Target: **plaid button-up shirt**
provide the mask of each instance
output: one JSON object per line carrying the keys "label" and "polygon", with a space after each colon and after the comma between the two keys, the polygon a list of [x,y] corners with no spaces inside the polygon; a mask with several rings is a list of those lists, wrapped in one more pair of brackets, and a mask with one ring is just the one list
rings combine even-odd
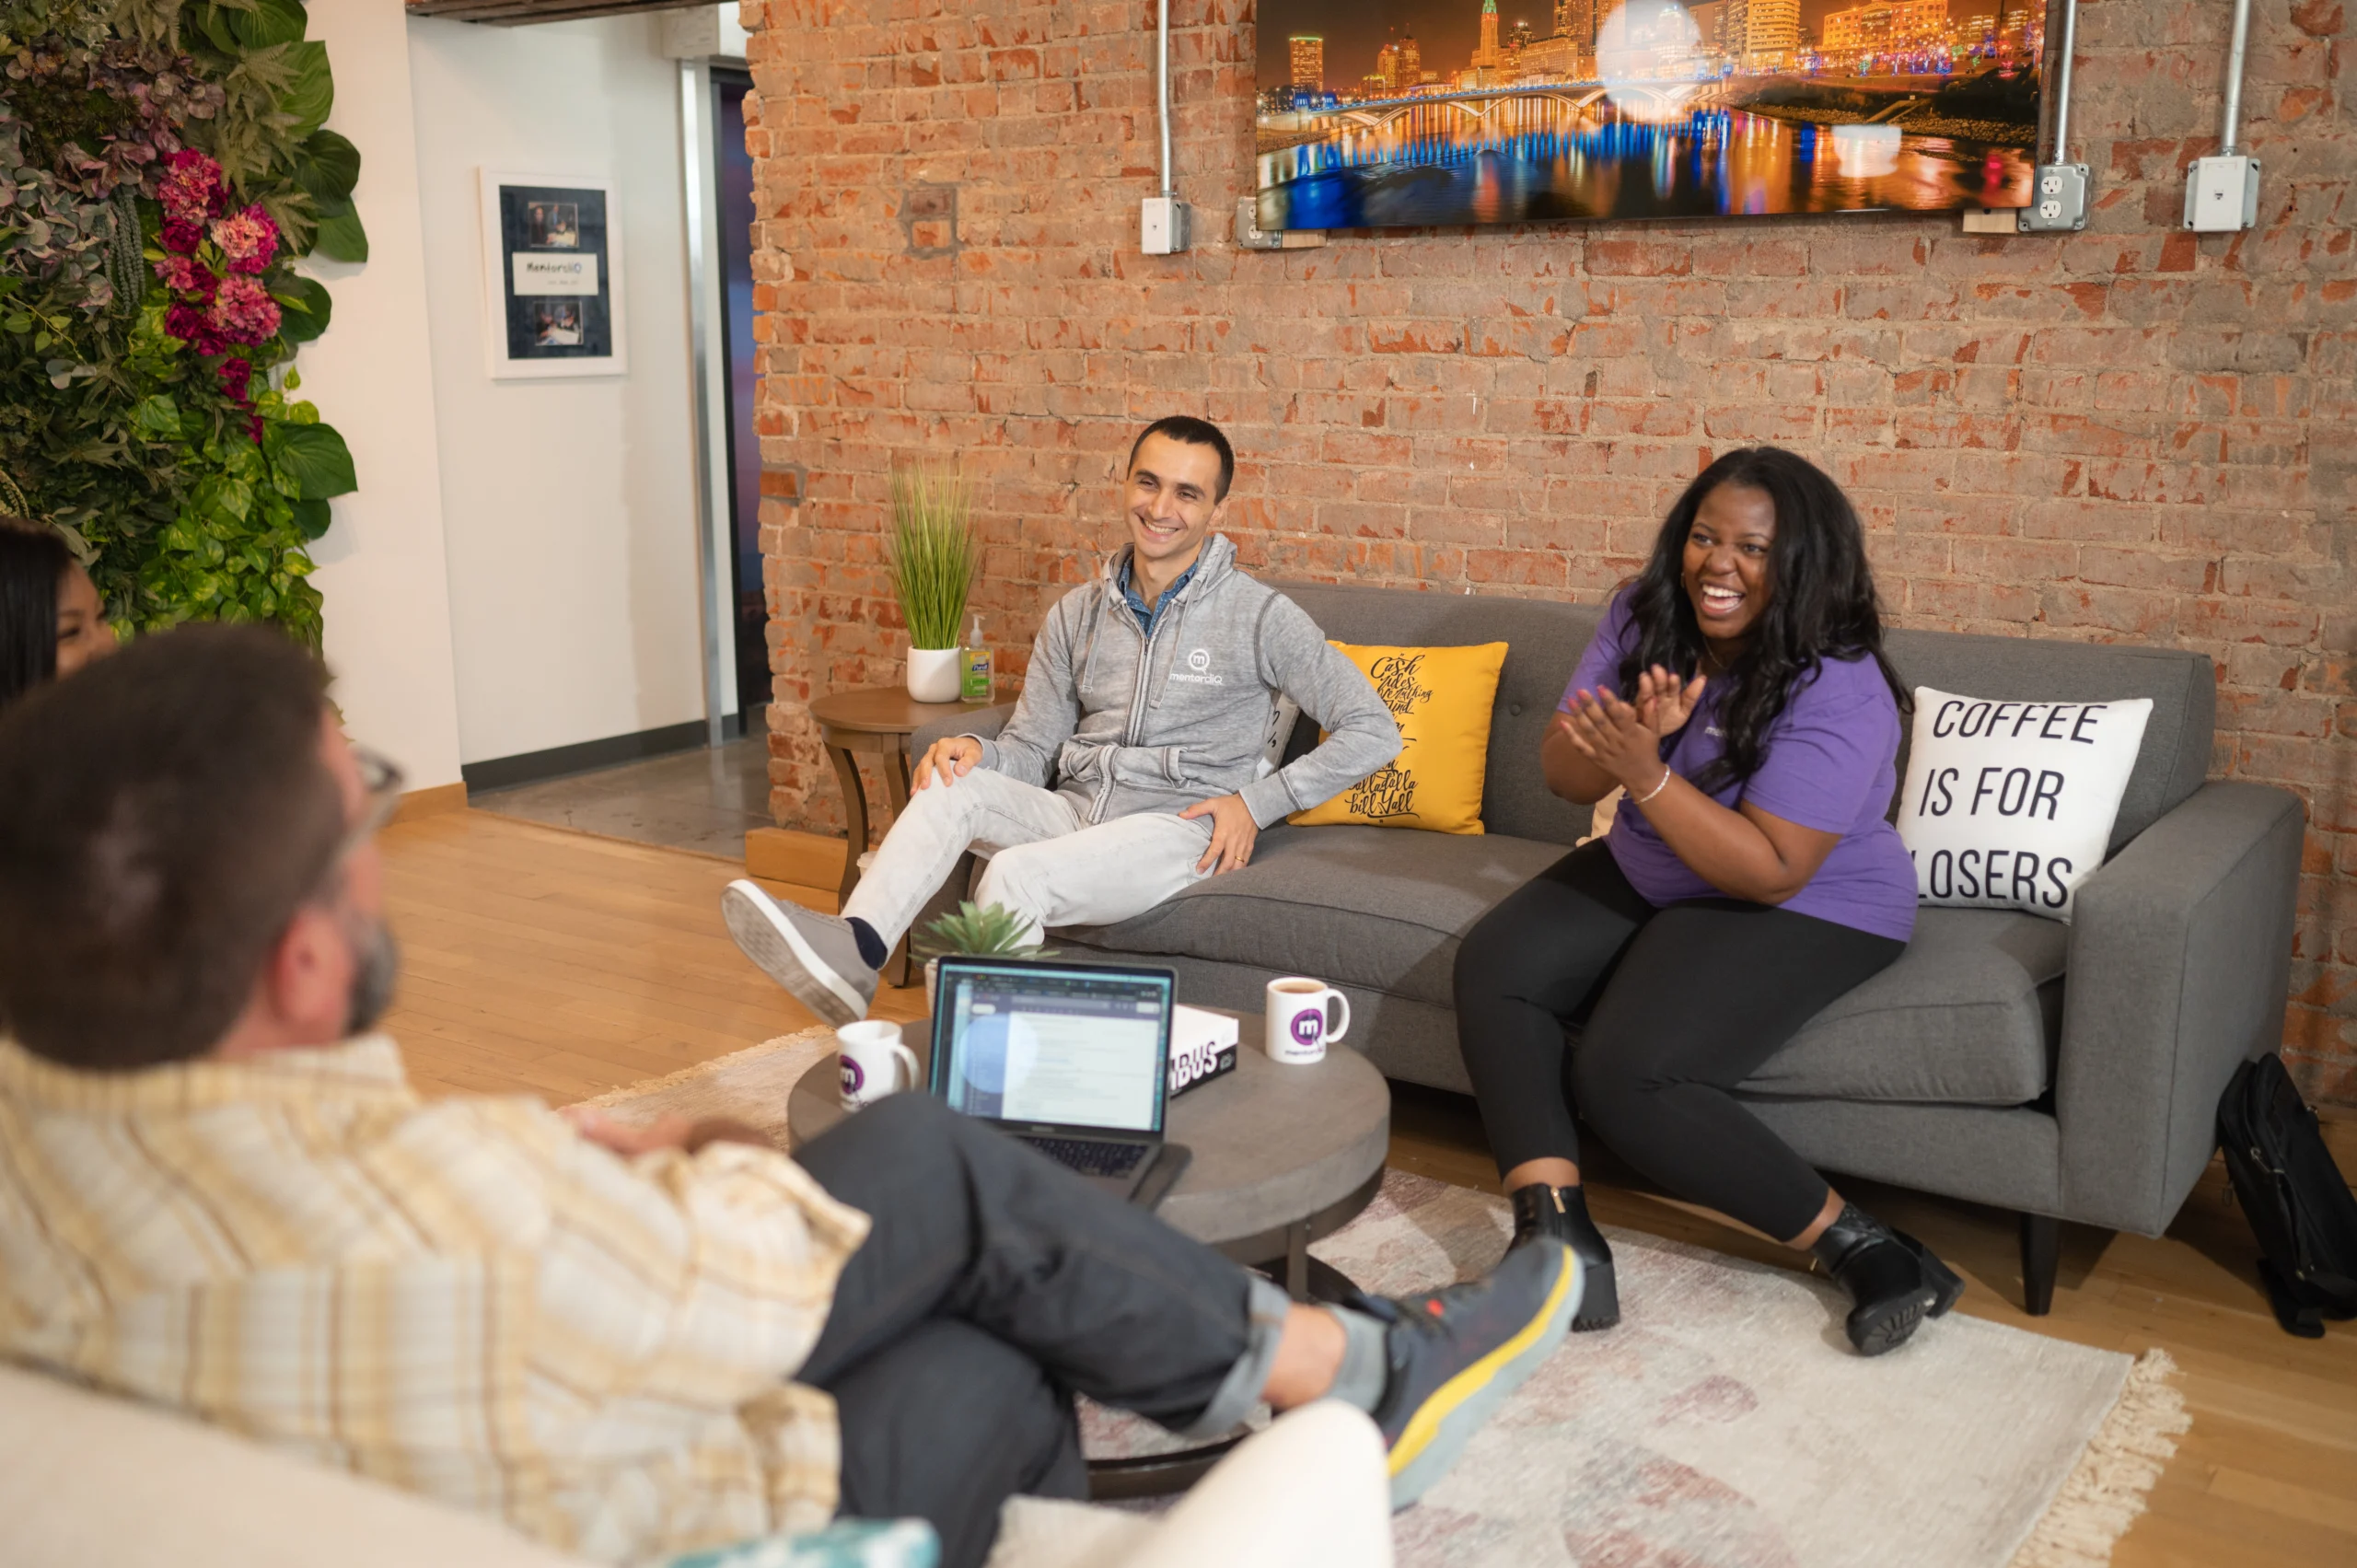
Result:
{"label": "plaid button-up shirt", "polygon": [[0,1040],[0,1352],[200,1416],[247,1436],[506,1521],[552,1546],[622,1563],[824,1523],[837,1502],[838,1434],[830,1399],[789,1382],[822,1329],[839,1273],[868,1226],[781,1153],[730,1144],[625,1160],[586,1142],[534,1099],[471,1098],[423,1102],[407,1085],[394,1043],[370,1036],[331,1048],[105,1075],[67,1071]]}

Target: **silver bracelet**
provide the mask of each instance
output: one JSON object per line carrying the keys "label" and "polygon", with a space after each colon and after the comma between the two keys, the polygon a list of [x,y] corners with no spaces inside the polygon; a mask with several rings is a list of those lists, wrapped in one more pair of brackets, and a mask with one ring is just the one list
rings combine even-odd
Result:
{"label": "silver bracelet", "polygon": [[1663,779],[1644,796],[1633,797],[1631,803],[1635,805],[1642,806],[1656,796],[1666,787],[1674,774],[1674,770],[1666,764]]}

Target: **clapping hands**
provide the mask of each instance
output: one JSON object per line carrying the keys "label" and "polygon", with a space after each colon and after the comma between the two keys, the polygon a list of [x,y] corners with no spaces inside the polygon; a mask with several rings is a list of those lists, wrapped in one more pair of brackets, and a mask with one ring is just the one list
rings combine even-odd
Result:
{"label": "clapping hands", "polygon": [[1697,706],[1705,685],[1705,678],[1698,673],[1690,682],[1681,683],[1673,671],[1657,664],[1641,674],[1635,703],[1641,721],[1659,738],[1666,738],[1684,727]]}
{"label": "clapping hands", "polygon": [[1705,678],[1698,674],[1690,682],[1681,682],[1672,670],[1657,665],[1641,674],[1632,703],[1608,691],[1582,689],[1573,693],[1571,710],[1559,714],[1553,722],[1580,753],[1606,772],[1633,796],[1654,790],[1660,778],[1660,743],[1689,723],[1705,688]]}

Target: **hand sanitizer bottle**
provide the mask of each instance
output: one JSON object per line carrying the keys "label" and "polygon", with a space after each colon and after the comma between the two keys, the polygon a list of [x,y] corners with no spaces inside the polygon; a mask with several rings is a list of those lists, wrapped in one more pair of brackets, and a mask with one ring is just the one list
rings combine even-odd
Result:
{"label": "hand sanitizer bottle", "polygon": [[983,621],[978,610],[972,614],[960,657],[960,700],[970,704],[989,704],[993,694],[993,663],[992,652],[984,644]]}

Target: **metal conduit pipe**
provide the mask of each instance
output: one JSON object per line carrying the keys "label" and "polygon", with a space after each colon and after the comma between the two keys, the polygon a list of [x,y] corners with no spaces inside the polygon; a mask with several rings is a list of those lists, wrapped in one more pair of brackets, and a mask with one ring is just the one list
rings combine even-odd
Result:
{"label": "metal conduit pipe", "polygon": [[[2052,163],[2069,163],[2069,129],[2073,59],[2075,49],[2075,23],[2077,0],[2065,0],[2061,41],[2054,122],[2054,145]],[[2248,0],[2237,0],[2238,6],[2247,6]]]}
{"label": "metal conduit pipe", "polygon": [[2230,155],[2237,153],[2251,0],[2235,0],[2233,19],[2221,128],[2221,155]]}
{"label": "metal conduit pipe", "polygon": [[[1157,90],[1161,181],[1161,193],[1166,196],[1175,194],[1173,166],[1169,64],[1169,0],[1159,0],[1157,21]],[[2237,0],[2236,93],[2239,89],[2240,25],[2247,11],[2247,0]]]}

